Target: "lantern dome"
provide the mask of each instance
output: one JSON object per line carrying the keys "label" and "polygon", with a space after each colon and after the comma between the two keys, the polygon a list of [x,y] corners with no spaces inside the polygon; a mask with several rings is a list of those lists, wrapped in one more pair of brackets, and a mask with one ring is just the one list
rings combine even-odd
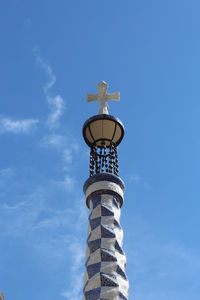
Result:
{"label": "lantern dome", "polygon": [[90,118],[84,123],[83,128],[83,136],[85,141],[89,147],[95,146],[100,147],[104,146],[109,147],[112,142],[115,146],[118,146],[122,140],[124,135],[124,127],[121,121],[117,118],[113,116],[105,114],[100,114],[102,115],[96,115]]}

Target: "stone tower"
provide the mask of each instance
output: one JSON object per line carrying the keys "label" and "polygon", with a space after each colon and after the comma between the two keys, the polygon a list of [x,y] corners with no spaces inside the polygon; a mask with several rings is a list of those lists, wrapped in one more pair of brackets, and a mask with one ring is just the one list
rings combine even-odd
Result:
{"label": "stone tower", "polygon": [[89,94],[87,97],[88,102],[97,100],[100,104],[99,110],[99,114],[88,119],[83,126],[83,136],[86,143],[90,149],[90,176],[86,181],[84,185],[84,191],[86,199],[86,204],[89,209],[89,219],[86,258],[86,269],[84,279],[84,300],[128,300],[129,285],[126,273],[126,258],[122,248],[123,232],[120,223],[120,213],[124,198],[124,184],[118,175],[118,146],[122,140],[124,135],[124,127],[119,119],[108,114],[108,100],[119,101],[119,93],[107,94],[108,85],[103,80],[98,86],[98,94]]}

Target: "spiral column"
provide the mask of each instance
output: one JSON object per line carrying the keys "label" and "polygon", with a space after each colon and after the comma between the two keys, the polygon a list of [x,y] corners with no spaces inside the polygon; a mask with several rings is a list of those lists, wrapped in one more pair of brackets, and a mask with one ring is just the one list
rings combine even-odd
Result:
{"label": "spiral column", "polygon": [[90,148],[90,176],[86,181],[84,185],[84,191],[86,199],[86,204],[89,210],[89,220],[88,229],[85,271],[84,282],[84,293],[83,300],[128,300],[129,288],[129,284],[126,273],[126,257],[122,247],[123,239],[123,231],[120,222],[120,216],[121,210],[124,200],[124,192],[125,186],[118,174],[118,146],[122,140],[124,135],[124,129],[123,125],[119,119],[113,116],[106,114],[99,114],[88,119],[83,126],[83,136],[85,141]]}

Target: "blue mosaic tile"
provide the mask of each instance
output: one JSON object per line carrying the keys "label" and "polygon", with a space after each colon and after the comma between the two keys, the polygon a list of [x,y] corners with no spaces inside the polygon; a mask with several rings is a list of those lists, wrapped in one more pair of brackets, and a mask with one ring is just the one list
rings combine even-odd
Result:
{"label": "blue mosaic tile", "polygon": [[119,295],[119,300],[127,300],[129,299],[120,292]]}
{"label": "blue mosaic tile", "polygon": [[106,249],[102,249],[101,252],[101,260],[102,262],[107,261],[111,261],[116,262],[117,260],[117,259],[114,254],[115,253],[113,253],[110,251]]}
{"label": "blue mosaic tile", "polygon": [[120,224],[118,223],[116,219],[114,219],[114,227],[116,227],[120,229],[122,229]]}
{"label": "blue mosaic tile", "polygon": [[93,205],[93,209],[95,209],[100,203],[101,205],[101,195],[97,195],[93,197],[92,200],[89,201],[92,201]]}
{"label": "blue mosaic tile", "polygon": [[103,273],[101,273],[101,286],[103,287],[107,286],[105,287],[117,287],[120,285],[117,282],[115,277],[114,276]]}
{"label": "blue mosaic tile", "polygon": [[117,208],[119,208],[120,207],[119,202],[117,199],[118,198],[113,197],[113,205]]}
{"label": "blue mosaic tile", "polygon": [[116,272],[120,275],[121,275],[122,278],[126,280],[127,280],[127,277],[124,271],[118,266],[117,265],[117,269]]}
{"label": "blue mosaic tile", "polygon": [[115,248],[120,254],[124,255],[124,253],[117,240],[116,240],[115,244]]}
{"label": "blue mosaic tile", "polygon": [[97,217],[99,218],[91,219],[89,220],[91,228],[91,230],[93,230],[101,224],[101,217]]}
{"label": "blue mosaic tile", "polygon": [[106,227],[102,225],[101,226],[101,232],[102,238],[114,238],[116,237],[113,229],[111,228]]}
{"label": "blue mosaic tile", "polygon": [[88,246],[90,250],[90,253],[92,253],[96,251],[96,250],[100,248],[101,244],[101,239],[99,239],[92,241],[88,242]]}
{"label": "blue mosaic tile", "polygon": [[100,298],[101,288],[96,288],[98,289],[94,289],[87,292],[85,292],[85,299],[88,300],[98,300]]}
{"label": "blue mosaic tile", "polygon": [[114,216],[114,213],[111,207],[104,205],[102,205],[101,212],[102,212],[102,216]]}
{"label": "blue mosaic tile", "polygon": [[87,271],[89,279],[95,275],[95,274],[100,272],[101,267],[101,263],[102,262],[98,263],[87,266]]}

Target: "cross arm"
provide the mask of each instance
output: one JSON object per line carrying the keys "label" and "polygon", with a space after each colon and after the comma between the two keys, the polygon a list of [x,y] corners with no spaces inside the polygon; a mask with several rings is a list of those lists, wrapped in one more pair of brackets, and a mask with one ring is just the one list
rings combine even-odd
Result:
{"label": "cross arm", "polygon": [[109,100],[120,101],[120,93],[118,92],[114,93],[108,94],[106,96],[106,100]]}
{"label": "cross arm", "polygon": [[90,102],[98,100],[98,95],[94,94],[87,94],[87,102]]}

